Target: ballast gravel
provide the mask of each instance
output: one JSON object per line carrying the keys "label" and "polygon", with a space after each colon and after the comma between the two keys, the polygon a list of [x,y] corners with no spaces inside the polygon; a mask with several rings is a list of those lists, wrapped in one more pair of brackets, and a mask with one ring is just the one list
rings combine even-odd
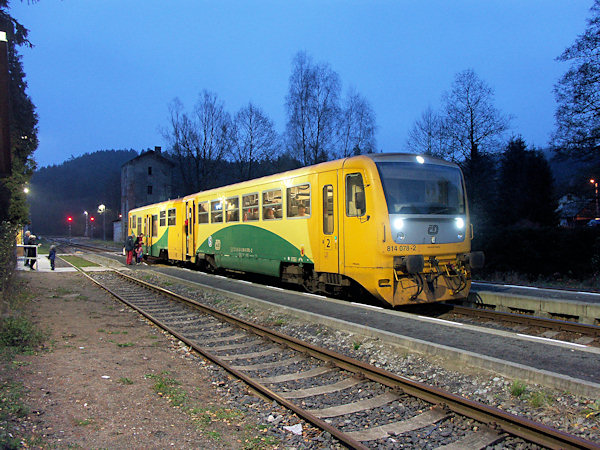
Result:
{"label": "ballast gravel", "polygon": [[[247,303],[206,292],[174,279],[144,271],[142,276],[145,280],[229,314],[276,330],[282,333],[354,358],[403,376],[503,410],[594,442],[600,442],[600,398],[587,398],[533,384],[526,385],[518,380],[507,379],[475,368],[462,367],[458,371],[452,363],[439,358],[410,352],[379,340],[308,322],[292,315],[279,313],[273,309],[263,309]],[[265,422],[272,425],[270,433],[282,440],[287,448],[330,448],[337,444],[326,434],[314,429],[274,402],[267,410],[238,382],[229,380],[222,370],[214,368],[215,375],[223,385],[222,390],[231,400],[251,409],[264,417]],[[447,442],[449,435],[457,435],[449,429],[473,430],[481,425],[474,421],[454,418],[451,423],[441,422],[433,426],[431,430],[422,429],[402,436],[391,436],[368,444],[374,448],[388,449],[414,447],[419,448],[434,448]],[[507,439],[492,448],[538,448],[530,445],[524,446],[520,440]],[[311,380],[307,379],[276,386],[283,390],[311,387]],[[305,437],[294,441],[293,434],[282,427],[302,423]],[[397,405],[390,417],[394,417],[404,408],[414,409],[403,403]],[[342,427],[350,425],[336,423],[334,419],[326,419],[330,423]],[[413,400],[417,409],[422,402]],[[307,436],[315,437],[307,443]],[[367,417],[362,423],[368,424]]]}

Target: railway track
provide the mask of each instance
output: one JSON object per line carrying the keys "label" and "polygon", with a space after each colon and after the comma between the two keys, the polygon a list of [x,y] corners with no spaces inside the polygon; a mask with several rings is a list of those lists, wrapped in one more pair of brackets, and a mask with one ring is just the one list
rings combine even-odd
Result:
{"label": "railway track", "polygon": [[219,365],[266,398],[278,402],[317,427],[329,433],[349,448],[390,447],[404,446],[453,449],[464,448],[484,448],[495,443],[505,446],[518,446],[524,441],[551,448],[600,448],[593,443],[511,414],[399,376],[367,364],[298,340],[220,312],[194,301],[116,271],[94,273],[91,278],[99,285],[208,359]]}
{"label": "railway track", "polygon": [[[547,331],[553,331],[557,333],[556,338],[573,342],[584,336],[594,339],[590,345],[600,345],[600,326],[584,324],[571,321],[541,317],[525,313],[512,313],[496,311],[487,309],[449,304],[443,304],[441,308],[449,308],[446,313],[453,316],[466,317],[482,322],[488,322],[494,327],[501,325],[508,327],[514,326],[523,327],[522,332],[527,328],[532,335],[541,335]],[[99,253],[115,250],[91,245],[60,241],[61,245]],[[418,313],[430,316],[435,316],[438,305],[431,305],[433,313],[421,309]],[[486,323],[480,324],[486,327]]]}
{"label": "railway track", "polygon": [[543,330],[550,330],[558,332],[564,332],[573,334],[577,336],[588,336],[596,340],[600,339],[600,327],[595,325],[591,325],[574,322],[541,317],[525,314],[502,312],[485,309],[468,307],[456,305],[449,305],[451,309],[449,312],[456,315],[491,321],[495,324],[505,323]]}

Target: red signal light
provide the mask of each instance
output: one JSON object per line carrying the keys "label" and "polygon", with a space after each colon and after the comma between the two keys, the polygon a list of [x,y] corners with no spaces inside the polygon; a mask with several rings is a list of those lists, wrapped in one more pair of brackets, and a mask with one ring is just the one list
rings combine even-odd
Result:
{"label": "red signal light", "polygon": [[68,217],[67,218],[68,222],[72,222],[72,220],[73,220],[71,216],[70,216]]}
{"label": "red signal light", "polygon": [[90,222],[91,220],[93,222],[95,219],[92,215],[90,218]]}

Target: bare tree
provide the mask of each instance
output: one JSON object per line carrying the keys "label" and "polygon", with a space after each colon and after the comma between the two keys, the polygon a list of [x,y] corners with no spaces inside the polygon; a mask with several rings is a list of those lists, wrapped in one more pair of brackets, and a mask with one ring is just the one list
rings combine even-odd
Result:
{"label": "bare tree", "polygon": [[439,157],[444,157],[448,156],[448,146],[446,143],[446,136],[444,128],[444,121],[442,117],[429,106],[422,114],[420,119],[415,122],[410,132],[406,143],[406,147],[409,152],[416,153],[423,153]]}
{"label": "bare tree", "polygon": [[286,136],[287,144],[291,153],[299,158],[303,164],[308,165],[327,160],[333,155],[334,151],[337,121],[339,112],[339,105],[340,83],[338,74],[331,69],[327,64],[313,64],[311,58],[304,52],[299,52],[295,57],[293,63],[293,69],[289,82],[289,90],[286,100],[288,119],[286,130]]}
{"label": "bare tree", "polygon": [[200,169],[199,162],[194,159],[194,147],[196,140],[195,128],[189,117],[184,111],[184,107],[181,101],[176,97],[168,106],[170,118],[169,119],[169,128],[163,131],[164,138],[169,142],[171,155],[176,160],[182,179],[182,183],[186,192],[191,192],[199,190],[199,186],[196,181],[200,179]]}
{"label": "bare tree", "polygon": [[591,8],[592,16],[588,21],[588,26],[583,35],[579,36],[573,45],[565,50],[557,60],[561,61],[570,62],[571,66],[555,87],[555,94],[558,107],[555,115],[557,129],[553,136],[553,144],[559,152],[583,158],[597,155],[600,144],[600,0],[596,0]]}
{"label": "bare tree", "polygon": [[232,155],[234,159],[239,166],[241,179],[250,179],[253,174],[253,169],[257,162],[262,159],[273,159],[277,157],[279,140],[272,121],[266,115],[262,110],[251,103],[249,104],[236,113],[234,120],[233,135],[233,144]]}
{"label": "bare tree", "polygon": [[493,105],[494,94],[492,89],[476,75],[473,70],[469,69],[457,75],[450,91],[443,94],[444,114],[444,129],[447,139],[449,154],[454,159],[468,159],[475,160],[481,151],[488,151],[499,148],[499,139],[508,128],[510,118],[501,114]]}
{"label": "bare tree", "polygon": [[179,164],[185,191],[194,192],[211,187],[217,166],[231,150],[232,136],[232,123],[229,115],[224,109],[223,103],[217,99],[217,95],[206,90],[201,93],[191,116],[183,111],[183,105],[177,98],[169,105],[170,117],[170,128],[162,133],[170,144],[172,154]]}
{"label": "bare tree", "polygon": [[350,90],[346,99],[339,118],[339,136],[340,156],[345,157],[367,153],[373,153],[375,150],[375,115],[370,105],[367,100],[354,90]]}

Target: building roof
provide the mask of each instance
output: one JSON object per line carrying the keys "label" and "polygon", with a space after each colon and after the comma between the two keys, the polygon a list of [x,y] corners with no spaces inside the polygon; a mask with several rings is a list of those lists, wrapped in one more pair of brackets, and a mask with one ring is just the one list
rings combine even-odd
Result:
{"label": "building roof", "polygon": [[127,165],[136,163],[143,159],[150,157],[154,159],[158,159],[167,164],[171,166],[176,165],[172,161],[162,155],[160,148],[160,147],[154,150],[150,150],[143,152],[139,155],[123,164],[122,167]]}

